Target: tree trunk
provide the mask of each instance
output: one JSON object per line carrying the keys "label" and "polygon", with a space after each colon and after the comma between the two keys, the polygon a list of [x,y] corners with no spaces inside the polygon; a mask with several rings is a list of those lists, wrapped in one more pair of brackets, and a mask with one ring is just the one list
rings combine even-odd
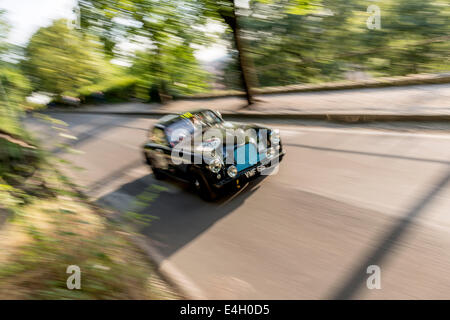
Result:
{"label": "tree trunk", "polygon": [[253,104],[254,100],[251,88],[251,64],[246,57],[242,43],[241,35],[241,31],[239,25],[238,18],[236,14],[236,8],[234,2],[234,0],[230,0],[232,6],[232,10],[231,15],[221,12],[222,17],[232,30],[236,49],[238,53],[238,66],[241,76],[241,80],[248,104],[249,105]]}
{"label": "tree trunk", "polygon": [[251,81],[250,66],[245,55],[243,51],[242,42],[240,36],[240,30],[237,25],[234,33],[234,37],[236,48],[238,52],[239,66],[243,88],[245,90],[248,106],[254,103],[253,95],[251,91]]}
{"label": "tree trunk", "polygon": [[163,78],[164,74],[164,68],[161,62],[162,60],[162,55],[160,46],[157,43],[155,51],[156,58],[153,63],[151,72],[155,74],[159,79],[154,82],[149,90],[149,98],[150,102],[160,103],[164,105],[168,102],[171,98],[168,92],[167,83]]}

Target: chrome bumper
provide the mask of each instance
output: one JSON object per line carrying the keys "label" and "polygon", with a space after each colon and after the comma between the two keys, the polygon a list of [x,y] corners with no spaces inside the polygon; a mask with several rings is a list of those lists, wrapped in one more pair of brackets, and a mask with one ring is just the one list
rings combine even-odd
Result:
{"label": "chrome bumper", "polygon": [[[244,178],[245,179],[251,179],[259,176],[261,171],[268,169],[275,166],[271,166],[270,167],[270,163],[277,159],[278,160],[277,165],[282,161],[282,159],[286,153],[284,151],[270,158],[267,158],[237,173],[236,177],[230,177],[228,176],[212,185],[215,187],[220,188],[231,182],[235,181],[235,180]],[[255,170],[255,173],[251,177],[247,177],[245,173]]]}

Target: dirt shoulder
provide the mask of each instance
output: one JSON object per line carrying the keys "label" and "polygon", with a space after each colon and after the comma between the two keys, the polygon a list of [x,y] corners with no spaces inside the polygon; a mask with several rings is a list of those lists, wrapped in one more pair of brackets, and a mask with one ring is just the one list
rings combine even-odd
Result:
{"label": "dirt shoulder", "polygon": [[[4,222],[0,228],[0,299],[176,299],[181,297],[158,274],[154,266],[143,252],[129,241],[131,235],[109,219],[107,211],[95,210],[94,206],[74,191],[70,182],[55,169],[57,159],[41,159],[38,163],[16,155],[14,159],[7,157],[5,150],[20,153],[21,146],[0,137],[3,149],[0,182],[0,206]],[[69,266],[78,266],[81,272],[80,281],[81,289],[68,289],[67,282],[74,271],[67,273]]]}

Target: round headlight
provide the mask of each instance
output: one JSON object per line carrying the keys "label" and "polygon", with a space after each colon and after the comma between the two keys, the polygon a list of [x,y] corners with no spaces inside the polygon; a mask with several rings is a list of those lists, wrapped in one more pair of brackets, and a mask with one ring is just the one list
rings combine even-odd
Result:
{"label": "round headlight", "polygon": [[209,170],[213,172],[214,173],[218,173],[222,167],[222,163],[219,158],[214,158],[216,159],[211,160],[208,165]]}
{"label": "round headlight", "polygon": [[228,168],[227,173],[228,175],[233,178],[234,177],[237,175],[237,168],[233,165],[232,165]]}
{"label": "round headlight", "polygon": [[268,150],[267,148],[266,155],[266,156],[270,158],[271,157],[275,155],[275,149],[273,148],[269,148]]}

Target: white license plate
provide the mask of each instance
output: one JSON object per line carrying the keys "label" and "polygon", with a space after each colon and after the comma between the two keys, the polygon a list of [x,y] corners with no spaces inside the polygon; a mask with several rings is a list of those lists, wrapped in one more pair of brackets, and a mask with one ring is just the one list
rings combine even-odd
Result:
{"label": "white license plate", "polygon": [[265,165],[260,165],[257,167],[257,171],[260,173],[262,172],[266,169]]}
{"label": "white license plate", "polygon": [[245,171],[245,175],[248,179],[249,178],[255,175],[256,171],[256,169],[254,168],[250,170],[246,172]]}

